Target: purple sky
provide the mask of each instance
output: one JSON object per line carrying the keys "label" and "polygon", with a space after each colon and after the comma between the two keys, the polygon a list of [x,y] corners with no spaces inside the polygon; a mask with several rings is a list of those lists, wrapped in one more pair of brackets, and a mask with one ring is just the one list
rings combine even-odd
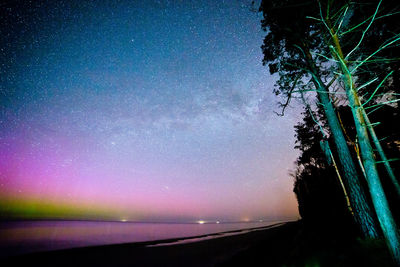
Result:
{"label": "purple sky", "polygon": [[298,217],[297,205],[293,191],[293,179],[288,175],[298,154],[294,149],[294,125],[300,116],[297,109],[289,109],[285,117],[278,117],[272,112],[279,110],[275,103],[279,100],[272,92],[274,80],[261,64],[262,54],[260,47],[264,35],[260,28],[260,15],[250,11],[250,1],[40,1],[23,6],[3,5],[0,9],[7,14],[4,22],[7,29],[1,44],[4,63],[1,68],[2,111],[0,117],[0,200],[38,201],[42,203],[67,203],[71,206],[111,210],[117,219],[160,221],[287,219]]}

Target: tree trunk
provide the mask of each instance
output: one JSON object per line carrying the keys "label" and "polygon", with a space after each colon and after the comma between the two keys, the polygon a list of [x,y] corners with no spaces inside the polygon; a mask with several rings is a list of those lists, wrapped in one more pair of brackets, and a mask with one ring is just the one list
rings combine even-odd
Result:
{"label": "tree trunk", "polygon": [[339,40],[337,35],[333,35],[333,41],[336,48],[332,55],[339,59],[339,67],[345,75],[345,82],[346,92],[352,112],[357,133],[360,146],[361,154],[368,184],[374,207],[387,244],[397,264],[400,265],[400,237],[397,226],[394,220],[387,201],[377,170],[373,150],[369,139],[367,127],[364,118],[362,110],[363,108],[353,84],[351,74],[344,59]]}
{"label": "tree trunk", "polygon": [[372,199],[379,222],[388,245],[398,265],[400,265],[400,238],[397,227],[390,210],[377,170],[373,152],[368,135],[365,122],[361,110],[362,108],[354,89],[350,86],[347,86],[348,97],[354,119],[360,146],[361,154]]}
{"label": "tree trunk", "polygon": [[378,234],[376,225],[364,191],[361,184],[352,158],[335,111],[333,105],[330,100],[329,92],[320,78],[318,72],[311,55],[308,49],[304,49],[306,59],[315,85],[317,90],[319,99],[323,107],[336,147],[344,179],[346,183],[353,212],[354,212],[354,219],[359,226],[365,238],[377,238]]}
{"label": "tree trunk", "polygon": [[377,137],[369,119],[366,113],[364,108],[362,108],[362,114],[367,125],[369,132],[374,144],[377,151],[383,163],[391,181],[395,188],[397,195],[397,196],[400,200],[400,185],[395,176],[387,158],[380,144],[378,137]]}
{"label": "tree trunk", "polygon": [[345,199],[346,201],[347,207],[350,213],[354,216],[354,213],[351,207],[350,199],[349,199],[347,191],[344,184],[337,165],[333,155],[330,148],[328,141],[324,140],[326,141],[320,141],[320,143],[321,147],[325,154],[328,164],[334,167],[339,181],[344,194]]}

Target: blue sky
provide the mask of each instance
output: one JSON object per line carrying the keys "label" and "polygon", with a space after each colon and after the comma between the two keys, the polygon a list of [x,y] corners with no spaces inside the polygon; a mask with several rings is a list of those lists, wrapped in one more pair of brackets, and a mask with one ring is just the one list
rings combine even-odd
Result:
{"label": "blue sky", "polygon": [[113,205],[119,208],[121,215],[135,219],[158,220],[178,218],[188,220],[223,218],[230,220],[297,217],[297,206],[292,189],[292,179],[288,173],[296,157],[293,126],[299,116],[298,108],[290,109],[285,117],[276,116],[278,98],[272,93],[274,80],[262,64],[260,15],[250,11],[250,1],[40,1],[21,7],[7,7],[7,38],[2,41],[4,60],[2,71],[3,111],[1,115],[1,155],[4,161],[1,167],[1,192],[4,198],[38,199],[45,201],[89,204],[100,207]]}

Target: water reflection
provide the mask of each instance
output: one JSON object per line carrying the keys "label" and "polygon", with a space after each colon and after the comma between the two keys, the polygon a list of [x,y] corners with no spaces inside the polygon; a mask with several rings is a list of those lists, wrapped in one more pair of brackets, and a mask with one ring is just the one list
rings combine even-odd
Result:
{"label": "water reflection", "polygon": [[22,221],[20,222],[6,222],[0,223],[0,257],[18,254],[37,251],[62,249],[67,248],[121,243],[149,241],[203,235],[242,229],[267,226],[277,222],[237,223],[212,223],[180,224],[116,222],[71,221]]}

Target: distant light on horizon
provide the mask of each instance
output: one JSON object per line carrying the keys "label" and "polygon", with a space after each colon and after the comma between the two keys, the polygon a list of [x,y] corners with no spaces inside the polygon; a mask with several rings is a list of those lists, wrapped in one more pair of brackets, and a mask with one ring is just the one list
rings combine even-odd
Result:
{"label": "distant light on horizon", "polygon": [[206,222],[201,220],[197,222],[199,223],[197,224],[204,224]]}

